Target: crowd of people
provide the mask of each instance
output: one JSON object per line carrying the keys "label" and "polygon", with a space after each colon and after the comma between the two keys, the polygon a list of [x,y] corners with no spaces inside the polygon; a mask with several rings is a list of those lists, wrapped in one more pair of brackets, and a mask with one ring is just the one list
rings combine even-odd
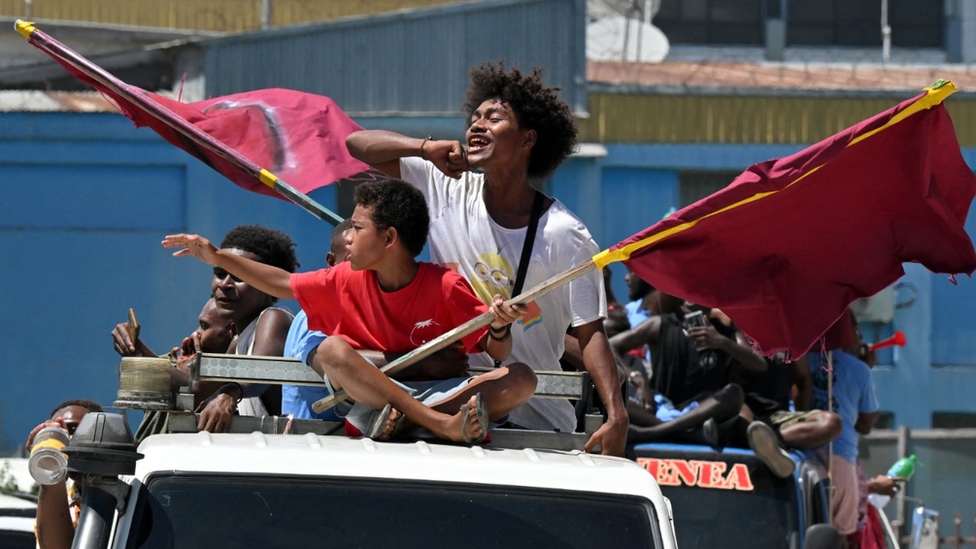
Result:
{"label": "crowd of people", "polygon": [[[827,403],[823,388],[826,372],[818,353],[791,362],[759,356],[727,315],[660,292],[628,272],[629,304],[618,304],[609,286],[610,269],[585,275],[526,305],[506,305],[509,298],[586,260],[600,251],[584,224],[560,202],[534,189],[531,182],[552,173],[575,148],[577,131],[570,107],[542,82],[539,69],[530,74],[487,63],[473,71],[464,108],[469,124],[464,142],[411,137],[381,130],[358,131],[347,138],[349,154],[389,176],[355,188],[353,216],[332,231],[327,269],[299,274],[294,242],[283,232],[255,225],[241,225],[225,235],[218,247],[199,235],[167,235],[162,246],[212,265],[211,296],[202,306],[197,329],[172,349],[171,390],[192,384],[201,431],[226,432],[234,415],[291,415],[297,418],[344,420],[348,434],[390,441],[418,428],[451,442],[482,443],[492,426],[571,432],[578,430],[574,404],[567,400],[533,398],[537,370],[559,370],[561,364],[587,370],[605,409],[606,422],[589,437],[585,450],[623,456],[626,443],[672,440],[752,448],[777,476],[791,475],[794,464],[785,449],[815,450],[834,440],[835,522],[845,536],[858,532],[857,434],[869,430],[878,410],[866,365],[854,354],[833,348],[834,404]],[[190,381],[187,365],[197,352],[297,357],[323,377],[322,386],[278,386]],[[66,547],[72,535],[69,490],[65,484],[42,488],[37,530],[40,547]],[[389,378],[377,368],[487,311],[491,324]],[[112,330],[113,347],[121,356],[159,356],[125,323]],[[61,404],[46,424],[65,425],[98,406],[80,401]],[[136,439],[167,430],[167,413],[148,413]],[[320,414],[311,404],[343,388],[351,398]],[[278,299],[298,299],[298,315],[274,305]],[[488,373],[470,376],[469,366],[489,367]],[[416,261],[427,245],[432,263]]]}
{"label": "crowd of people", "polygon": [[616,320],[610,342],[627,383],[628,441],[632,443],[671,441],[709,445],[716,448],[729,447],[749,448],[779,477],[791,476],[796,464],[786,451],[793,449],[812,452],[831,473],[833,491],[832,520],[850,547],[883,547],[877,536],[879,528],[869,528],[868,492],[893,496],[901,480],[879,475],[867,482],[858,460],[858,435],[869,433],[878,415],[879,406],[870,373],[876,358],[862,339],[855,316],[848,311],[825,335],[823,347],[789,361],[781,352],[768,359],[757,354],[743,334],[723,311],[698,305],[661,292],[629,271],[625,277],[630,300],[627,304],[612,303],[610,307],[626,311],[626,317]]}

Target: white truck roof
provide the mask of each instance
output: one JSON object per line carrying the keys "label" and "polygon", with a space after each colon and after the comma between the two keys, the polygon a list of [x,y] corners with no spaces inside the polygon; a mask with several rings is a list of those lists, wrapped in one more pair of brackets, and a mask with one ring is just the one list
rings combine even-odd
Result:
{"label": "white truck roof", "polygon": [[638,496],[648,498],[659,509],[665,509],[663,496],[651,476],[633,461],[573,451],[496,449],[489,446],[458,446],[420,441],[409,443],[383,443],[364,438],[352,439],[343,436],[243,434],[215,434],[201,433],[154,435],[143,442],[138,451],[146,456],[137,463],[135,476],[143,480],[151,473],[160,471],[276,474],[398,479],[516,486]]}

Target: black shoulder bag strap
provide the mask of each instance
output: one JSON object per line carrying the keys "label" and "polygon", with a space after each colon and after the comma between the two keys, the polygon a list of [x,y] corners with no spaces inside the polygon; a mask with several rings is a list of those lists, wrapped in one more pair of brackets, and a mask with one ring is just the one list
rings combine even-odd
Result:
{"label": "black shoulder bag strap", "polygon": [[[519,295],[522,291],[530,260],[535,237],[544,202],[544,197],[543,193],[536,191],[524,241],[519,262],[515,283],[513,287],[511,297],[513,298]],[[501,361],[495,360],[494,364],[495,369],[501,365]]]}

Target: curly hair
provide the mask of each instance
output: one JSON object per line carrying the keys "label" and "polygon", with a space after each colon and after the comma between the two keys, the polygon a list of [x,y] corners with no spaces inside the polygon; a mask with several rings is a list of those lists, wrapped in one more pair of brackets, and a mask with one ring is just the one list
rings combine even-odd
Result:
{"label": "curly hair", "polygon": [[289,236],[281,231],[264,227],[259,225],[239,225],[226,234],[221,242],[220,247],[224,249],[237,249],[255,254],[260,262],[281,268],[293,274],[299,265],[295,251],[295,244]]}
{"label": "curly hair", "polygon": [[537,136],[536,142],[532,149],[527,175],[534,177],[542,177],[554,171],[576,148],[578,131],[569,105],[558,97],[559,87],[545,87],[542,82],[542,68],[536,66],[531,76],[523,75],[516,67],[506,72],[503,59],[496,67],[492,62],[483,63],[480,67],[471,69],[471,79],[463,109],[469,121],[474,112],[484,101],[495,99],[507,104],[515,114],[520,128],[536,130]]}
{"label": "curly hair", "polygon": [[372,222],[381,230],[391,227],[396,229],[400,240],[407,250],[414,258],[421,253],[427,241],[430,221],[426,201],[421,191],[401,179],[390,179],[382,181],[368,182],[358,186],[354,192],[354,200],[357,205],[370,209]]}
{"label": "curly hair", "polygon": [[84,399],[75,399],[66,401],[60,404],[51,411],[50,416],[52,419],[58,411],[71,406],[79,406],[84,408],[91,412],[102,412],[103,408],[97,403],[93,401]]}

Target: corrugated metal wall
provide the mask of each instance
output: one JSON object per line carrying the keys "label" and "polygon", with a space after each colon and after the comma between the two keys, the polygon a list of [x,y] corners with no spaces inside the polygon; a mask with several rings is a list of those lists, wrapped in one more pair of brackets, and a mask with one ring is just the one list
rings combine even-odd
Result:
{"label": "corrugated metal wall", "polygon": [[[814,143],[892,107],[916,94],[908,93],[902,98],[803,96],[794,95],[750,96],[682,95],[660,94],[596,93],[589,94],[589,117],[579,120],[581,141],[607,143],[693,143],[760,144]],[[955,122],[956,131],[962,146],[976,146],[976,100],[971,96],[952,96],[945,102]]]}
{"label": "corrugated metal wall", "polygon": [[[32,0],[29,14],[24,0],[0,0],[0,16],[21,17],[56,20],[225,32],[240,32],[262,28],[263,0],[83,0]],[[460,0],[269,0],[270,7],[269,20],[270,26],[283,26],[325,21],[346,17],[373,14],[397,10],[429,7],[458,2]]]}
{"label": "corrugated metal wall", "polygon": [[546,84],[562,86],[564,98],[577,110],[585,110],[585,2],[581,0],[502,0],[442,7],[415,12],[383,15],[298,28],[282,29],[215,40],[207,46],[205,66],[208,96],[216,96],[261,88],[282,87],[330,96],[347,112],[458,112],[467,85],[469,68],[482,62],[503,59],[524,69],[544,66]]}

